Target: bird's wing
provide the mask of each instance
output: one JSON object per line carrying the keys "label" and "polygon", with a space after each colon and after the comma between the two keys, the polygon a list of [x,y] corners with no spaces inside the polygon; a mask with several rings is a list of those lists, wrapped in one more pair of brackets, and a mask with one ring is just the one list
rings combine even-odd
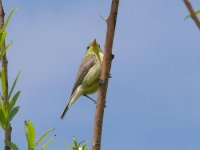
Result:
{"label": "bird's wing", "polygon": [[92,54],[88,55],[83,59],[79,68],[79,70],[77,74],[73,89],[72,90],[71,96],[73,94],[76,89],[82,82],[85,76],[88,72],[91,67],[93,67],[94,63],[95,65],[96,56],[95,54]]}

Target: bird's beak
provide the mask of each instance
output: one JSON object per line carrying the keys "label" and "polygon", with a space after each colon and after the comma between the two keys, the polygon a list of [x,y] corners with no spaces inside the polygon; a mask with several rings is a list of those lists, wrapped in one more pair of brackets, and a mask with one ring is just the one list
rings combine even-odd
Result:
{"label": "bird's beak", "polygon": [[97,44],[96,39],[94,39],[93,43],[92,41],[92,46],[96,46]]}

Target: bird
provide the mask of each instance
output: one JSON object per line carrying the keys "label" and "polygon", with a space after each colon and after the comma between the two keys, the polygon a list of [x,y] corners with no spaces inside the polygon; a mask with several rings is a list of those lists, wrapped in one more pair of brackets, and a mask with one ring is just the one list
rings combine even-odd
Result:
{"label": "bird", "polygon": [[80,65],[75,81],[74,85],[72,89],[71,96],[68,102],[65,107],[63,112],[60,118],[63,119],[68,110],[70,106],[76,102],[79,97],[83,95],[91,99],[92,100],[88,95],[89,94],[95,93],[98,89],[100,82],[99,84],[100,79],[101,71],[103,59],[103,53],[101,49],[99,44],[97,42],[95,38],[87,47],[87,49],[83,59]]}

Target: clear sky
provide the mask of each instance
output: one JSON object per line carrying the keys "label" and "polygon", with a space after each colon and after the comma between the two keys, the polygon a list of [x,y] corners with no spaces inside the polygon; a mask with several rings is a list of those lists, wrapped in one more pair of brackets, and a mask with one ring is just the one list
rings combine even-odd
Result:
{"label": "clear sky", "polygon": [[[200,56],[200,35],[199,31],[191,19],[184,21],[184,17],[188,15],[188,11],[181,0],[121,0],[120,4],[113,50],[115,57],[112,64],[112,78],[109,83],[103,130],[102,149],[109,150],[198,150],[200,146]],[[35,125],[38,137],[47,129],[55,127],[53,134],[58,135],[53,143],[49,146],[48,150],[66,150],[65,142],[72,143],[72,136],[76,136],[79,141],[88,140],[91,146],[94,119],[95,105],[84,97],[80,98],[69,110],[64,120],[60,120],[61,113],[70,96],[76,73],[87,46],[95,37],[102,47],[104,47],[106,24],[98,15],[107,16],[110,8],[111,0],[94,1],[90,0],[59,0],[34,0],[30,1],[4,0],[6,14],[15,7],[21,8],[14,15],[8,27],[8,41],[13,39],[13,44],[8,53],[9,65],[9,79],[11,83],[19,70],[23,70],[16,88],[22,91],[19,101],[20,111],[13,121],[13,140],[21,150],[27,149],[24,128],[24,120],[32,120]],[[0,149],[3,149],[3,131],[0,129]],[[199,1],[192,0],[196,9],[200,8]],[[96,98],[96,94],[91,96]]]}

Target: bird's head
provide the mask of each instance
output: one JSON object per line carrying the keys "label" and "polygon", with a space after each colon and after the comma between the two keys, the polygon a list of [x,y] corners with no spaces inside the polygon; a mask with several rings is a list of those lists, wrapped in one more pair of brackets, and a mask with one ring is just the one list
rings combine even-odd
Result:
{"label": "bird's head", "polygon": [[98,56],[100,52],[102,52],[100,48],[100,46],[97,42],[95,38],[93,41],[93,42],[90,43],[87,47],[87,51],[86,52],[87,54],[96,53]]}

